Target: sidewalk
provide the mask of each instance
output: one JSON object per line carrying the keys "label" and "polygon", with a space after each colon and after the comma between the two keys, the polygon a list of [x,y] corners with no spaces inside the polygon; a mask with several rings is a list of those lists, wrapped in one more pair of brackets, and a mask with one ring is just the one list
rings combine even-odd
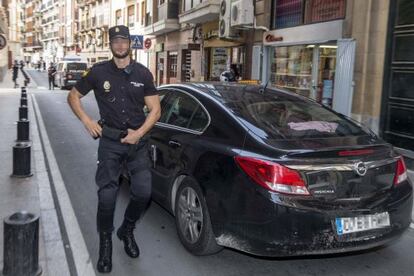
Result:
{"label": "sidewalk", "polygon": [[[0,82],[0,92],[21,92],[20,87],[24,86],[24,78],[22,73],[20,69],[19,71],[17,81],[19,88],[14,88],[14,83],[12,80],[12,71],[10,70],[9,69],[4,77],[3,81]],[[36,86],[32,79],[31,81],[28,85],[27,88],[35,88]]]}
{"label": "sidewalk", "polygon": [[[67,276],[71,275],[68,264],[57,215],[46,165],[31,97],[30,88],[36,87],[36,83],[30,83],[28,87],[28,105],[30,125],[31,153],[31,170],[34,176],[27,178],[11,178],[13,163],[12,151],[17,135],[18,108],[20,104],[20,88],[14,90],[14,84],[11,80],[11,72],[9,71],[0,85],[0,108],[1,112],[0,127],[0,161],[2,165],[0,168],[0,219],[3,220],[15,212],[25,210],[40,216],[39,239],[39,264],[44,272],[40,275],[53,276],[58,275],[63,276]],[[4,239],[3,234],[3,223],[0,223],[0,269],[3,270],[3,243]],[[23,85],[24,80],[23,75],[19,72],[18,84]]]}

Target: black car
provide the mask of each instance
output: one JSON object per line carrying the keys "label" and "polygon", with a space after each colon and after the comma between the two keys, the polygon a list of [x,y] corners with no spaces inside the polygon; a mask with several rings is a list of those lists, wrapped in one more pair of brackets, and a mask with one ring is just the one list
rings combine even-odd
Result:
{"label": "black car", "polygon": [[153,198],[175,216],[178,235],[185,248],[195,255],[204,255],[216,253],[224,246],[261,256],[283,256],[347,252],[375,247],[386,243],[398,237],[409,227],[413,201],[413,189],[402,157],[395,153],[392,147],[363,126],[311,100],[289,92],[258,86],[223,83],[194,83],[166,85],[159,88],[163,115],[149,134],[149,147],[153,178]]}

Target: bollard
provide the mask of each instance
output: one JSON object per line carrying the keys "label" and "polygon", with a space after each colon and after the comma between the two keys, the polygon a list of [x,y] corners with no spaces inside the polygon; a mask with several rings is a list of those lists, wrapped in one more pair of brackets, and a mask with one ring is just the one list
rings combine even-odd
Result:
{"label": "bollard", "polygon": [[37,276],[42,273],[42,269],[39,265],[39,216],[24,211],[15,213],[4,220],[4,259],[3,276]]}
{"label": "bollard", "polygon": [[22,91],[21,94],[22,99],[23,97],[26,98],[27,98],[27,92],[26,91]]}
{"label": "bollard", "polygon": [[24,106],[28,106],[28,102],[27,97],[22,97],[20,100],[20,107]]}
{"label": "bollard", "polygon": [[23,106],[19,107],[19,120],[28,120],[28,110],[27,106]]}
{"label": "bollard", "polygon": [[30,121],[28,120],[21,120],[17,121],[17,142],[28,142],[29,140],[29,129]]}
{"label": "bollard", "polygon": [[22,143],[18,142],[14,147],[13,145],[13,172],[11,176],[14,177],[22,178],[29,177],[33,175],[31,172],[31,146],[27,143]]}

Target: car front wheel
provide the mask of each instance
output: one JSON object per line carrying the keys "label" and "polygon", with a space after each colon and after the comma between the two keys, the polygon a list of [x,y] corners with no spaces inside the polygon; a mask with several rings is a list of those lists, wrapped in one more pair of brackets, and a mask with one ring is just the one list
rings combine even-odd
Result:
{"label": "car front wheel", "polygon": [[185,248],[194,255],[209,255],[214,254],[222,250],[221,246],[217,245],[214,234],[212,230],[209,213],[203,195],[199,186],[195,180],[186,178],[179,188],[176,195],[175,206],[175,218],[178,235]]}

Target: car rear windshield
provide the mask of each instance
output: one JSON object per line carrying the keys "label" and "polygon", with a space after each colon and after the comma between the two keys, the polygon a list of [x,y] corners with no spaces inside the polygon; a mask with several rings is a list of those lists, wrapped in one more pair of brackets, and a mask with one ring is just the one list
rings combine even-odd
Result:
{"label": "car rear windshield", "polygon": [[303,98],[276,91],[272,89],[268,89],[263,93],[258,93],[259,87],[254,91],[248,91],[245,89],[236,89],[233,87],[232,91],[226,91],[229,93],[221,93],[221,99],[226,106],[234,113],[241,118],[245,125],[254,132],[262,135],[269,139],[297,139],[339,137],[368,135],[356,124],[338,115],[330,110],[311,101]]}
{"label": "car rear windshield", "polygon": [[68,63],[67,66],[67,70],[70,71],[84,71],[88,68],[87,67],[86,63]]}

